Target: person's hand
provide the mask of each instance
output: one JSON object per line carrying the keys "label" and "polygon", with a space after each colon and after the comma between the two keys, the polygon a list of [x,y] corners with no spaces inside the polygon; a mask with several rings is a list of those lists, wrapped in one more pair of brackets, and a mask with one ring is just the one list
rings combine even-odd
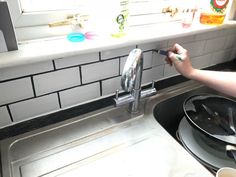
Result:
{"label": "person's hand", "polygon": [[194,69],[191,64],[188,54],[188,51],[178,44],[174,44],[174,46],[169,49],[168,55],[166,59],[167,63],[171,65],[171,66],[174,65],[177,71],[184,76],[188,78],[191,77],[192,73],[193,73]]}

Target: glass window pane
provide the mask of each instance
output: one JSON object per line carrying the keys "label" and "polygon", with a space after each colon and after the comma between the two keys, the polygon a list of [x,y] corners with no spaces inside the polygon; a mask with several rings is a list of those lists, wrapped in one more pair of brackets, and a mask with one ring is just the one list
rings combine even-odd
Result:
{"label": "glass window pane", "polygon": [[84,0],[20,0],[21,4],[22,11],[25,12],[32,12],[47,11],[64,10],[76,9],[80,8],[83,3]]}

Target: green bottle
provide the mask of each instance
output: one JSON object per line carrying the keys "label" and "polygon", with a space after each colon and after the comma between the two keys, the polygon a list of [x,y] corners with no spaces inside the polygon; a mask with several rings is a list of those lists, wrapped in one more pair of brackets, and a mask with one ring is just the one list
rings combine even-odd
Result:
{"label": "green bottle", "polygon": [[128,24],[129,8],[129,0],[119,0],[119,3],[117,5],[119,6],[118,9],[117,13],[112,20],[112,25],[113,23],[111,37],[119,38],[125,36],[127,33]]}

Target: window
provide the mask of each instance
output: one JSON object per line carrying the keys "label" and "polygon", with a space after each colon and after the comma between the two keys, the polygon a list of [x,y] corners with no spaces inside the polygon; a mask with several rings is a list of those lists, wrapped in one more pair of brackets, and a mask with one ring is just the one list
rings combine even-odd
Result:
{"label": "window", "polygon": [[[19,0],[20,1],[14,0],[7,0],[11,10],[14,22],[16,27],[40,25],[45,25],[51,22],[59,20],[65,19],[66,15],[70,14],[79,13],[82,11],[96,11],[96,15],[100,13],[105,13],[115,8],[115,1],[119,3],[119,0],[68,0]],[[161,14],[163,8],[169,6],[171,3],[173,6],[173,1],[177,4],[178,0],[134,0],[130,0],[130,12],[131,18],[136,18],[140,17],[141,18],[140,22],[143,22],[149,19],[144,17],[149,17],[154,18]],[[160,21],[170,20],[166,17]],[[157,21],[161,19],[156,17]]]}
{"label": "window", "polygon": [[[68,33],[68,29],[62,31],[63,27],[55,29],[49,29],[47,24],[60,21],[67,19],[68,16],[75,14],[87,14],[91,15],[94,23],[98,23],[96,27],[107,28],[107,20],[111,17],[111,13],[115,12],[117,7],[120,0],[7,0],[12,16],[14,25],[15,25],[17,33],[21,35],[26,35],[25,38],[29,38],[29,35],[35,35],[32,32],[32,27],[40,29],[35,31],[36,38],[39,37],[55,35],[64,34]],[[163,13],[163,9],[169,7],[176,7],[180,8],[184,7],[188,5],[193,6],[200,0],[129,0],[129,14],[130,16],[129,21],[129,25],[132,27],[142,26],[168,22],[173,21],[180,20],[180,16],[176,15]],[[28,32],[21,32],[28,28],[31,34]],[[39,35],[41,32],[45,33]]]}
{"label": "window", "polygon": [[79,9],[80,6],[83,5],[84,2],[81,0],[77,1],[75,0],[68,1],[68,0],[39,0],[21,0],[21,7],[23,12],[30,13],[36,12],[49,11],[67,10],[75,9]]}

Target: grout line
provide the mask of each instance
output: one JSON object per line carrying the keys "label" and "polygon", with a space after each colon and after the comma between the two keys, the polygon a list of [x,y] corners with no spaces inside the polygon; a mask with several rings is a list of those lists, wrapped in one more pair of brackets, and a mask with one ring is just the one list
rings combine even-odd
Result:
{"label": "grout line", "polygon": [[100,87],[100,96],[102,96],[102,90],[103,92],[102,87],[102,81],[100,79],[99,83]]}
{"label": "grout line", "polygon": [[55,60],[52,60],[54,71],[56,71],[56,69]]}
{"label": "grout line", "polygon": [[121,72],[121,57],[119,57],[119,69],[118,67],[119,74],[118,72],[119,76]]}
{"label": "grout line", "polygon": [[57,94],[59,106],[60,110],[62,108],[60,96],[58,91]]}
{"label": "grout line", "polygon": [[79,71],[80,77],[79,75],[80,79],[80,83],[82,86],[82,68],[83,67],[79,66]]}
{"label": "grout line", "polygon": [[6,107],[8,111],[11,121],[14,122],[13,119],[10,109],[9,105],[6,105]]}
{"label": "grout line", "polygon": [[163,65],[163,71],[162,76],[164,79],[165,75],[164,77],[165,71],[165,69],[166,65],[165,67],[166,64]]}
{"label": "grout line", "polygon": [[102,61],[101,52],[99,50],[99,61],[101,62]]}
{"label": "grout line", "polygon": [[31,79],[32,86],[34,97],[36,97],[36,92],[34,83],[33,78],[33,76],[30,77]]}

